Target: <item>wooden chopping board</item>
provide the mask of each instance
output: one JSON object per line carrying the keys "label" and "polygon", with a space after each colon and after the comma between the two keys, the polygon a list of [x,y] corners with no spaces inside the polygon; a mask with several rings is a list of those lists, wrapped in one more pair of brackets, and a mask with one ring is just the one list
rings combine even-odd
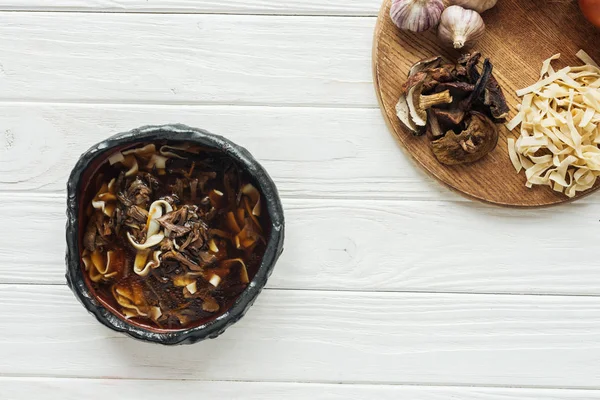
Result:
{"label": "wooden chopping board", "polygon": [[[507,145],[507,137],[516,135],[507,130],[504,125],[499,126],[500,140],[495,150],[483,159],[473,164],[458,166],[444,166],[437,162],[430,149],[427,137],[415,137],[403,127],[396,116],[395,107],[410,67],[419,60],[438,55],[455,62],[460,53],[440,46],[435,30],[424,33],[414,33],[400,30],[394,25],[389,16],[391,0],[385,0],[379,15],[375,31],[373,58],[374,82],[383,113],[390,130],[416,162],[433,176],[449,187],[474,199],[505,206],[522,207],[535,207],[553,205],[573,200],[589,194],[600,187],[600,178],[593,189],[580,193],[572,199],[545,186],[539,186],[529,189],[525,187],[526,178],[524,172],[517,174],[509,159]],[[486,25],[485,35],[471,51],[481,51],[483,58],[490,58],[494,66],[494,74],[503,89],[511,110],[509,119],[515,115],[517,106],[521,101],[514,92],[538,81],[542,62],[553,54],[562,53],[561,59],[553,63],[556,68],[583,63],[574,56],[582,48],[596,60],[600,62],[600,31],[585,20],[575,1],[523,0],[499,0],[497,6],[482,15]]]}

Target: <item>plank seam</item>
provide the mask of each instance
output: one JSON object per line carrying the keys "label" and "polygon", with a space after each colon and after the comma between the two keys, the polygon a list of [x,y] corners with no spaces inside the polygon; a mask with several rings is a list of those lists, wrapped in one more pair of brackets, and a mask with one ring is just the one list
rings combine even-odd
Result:
{"label": "plank seam", "polygon": [[147,14],[170,15],[211,15],[234,16],[262,16],[285,17],[332,17],[355,18],[377,18],[377,11],[370,13],[354,13],[350,14],[338,13],[323,14],[315,12],[288,12],[272,13],[267,11],[261,12],[238,12],[208,11],[193,11],[195,10],[183,11],[149,10],[114,10],[109,9],[103,10],[95,10],[72,8],[59,9],[53,8],[0,8],[0,12],[15,13],[44,13],[67,14],[129,14],[134,15],[138,14],[142,15]]}
{"label": "plank seam", "polygon": [[[557,297],[572,298],[600,298],[600,294],[593,294],[585,293],[581,294],[571,293],[537,293],[515,292],[477,292],[459,291],[397,290],[386,289],[380,290],[373,289],[369,290],[347,289],[306,288],[296,288],[281,286],[283,287],[265,287],[263,291],[282,292],[313,292],[325,294],[337,293],[344,294],[371,294],[394,295],[441,295],[464,296],[493,296],[516,297],[520,296],[535,297],[546,297],[553,298]],[[67,286],[66,283],[53,283],[33,282],[29,283],[15,282],[6,282],[0,282],[0,288],[8,286],[23,287],[58,287]]]}
{"label": "plank seam", "polygon": [[303,109],[309,108],[320,109],[355,109],[376,110],[380,108],[377,104],[368,105],[348,104],[290,103],[263,103],[245,102],[241,101],[236,103],[226,102],[182,101],[182,102],[158,100],[152,100],[142,101],[138,100],[129,102],[122,100],[116,100],[112,101],[108,100],[72,99],[59,99],[50,101],[46,99],[4,99],[0,98],[0,106],[13,104],[18,105],[27,105],[31,104],[50,105],[55,106],[60,105],[67,106],[139,106],[154,107],[158,106],[171,107],[189,106],[196,107],[240,107],[253,108],[257,107],[274,108],[288,108],[292,109],[296,108]]}
{"label": "plank seam", "polygon": [[129,378],[109,377],[92,377],[73,375],[63,375],[59,376],[45,375],[5,374],[0,374],[0,380],[18,379],[23,380],[45,379],[68,380],[111,380],[144,382],[148,381],[169,382],[213,382],[218,383],[281,384],[330,385],[361,386],[378,387],[409,387],[432,388],[501,389],[541,390],[588,391],[599,391],[600,387],[592,386],[550,386],[528,385],[513,385],[475,384],[463,384],[429,383],[425,384],[416,382],[412,383],[354,381],[341,381],[337,382],[314,380],[282,381],[274,380],[230,380],[178,379]]}

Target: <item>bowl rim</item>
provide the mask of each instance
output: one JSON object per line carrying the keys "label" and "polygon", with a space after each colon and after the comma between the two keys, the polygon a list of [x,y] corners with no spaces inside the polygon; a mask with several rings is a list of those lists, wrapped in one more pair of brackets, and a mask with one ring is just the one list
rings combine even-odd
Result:
{"label": "bowl rim", "polygon": [[[243,317],[265,285],[283,249],[285,223],[283,209],[276,185],[262,166],[246,149],[221,136],[213,134],[205,130],[178,124],[151,125],[116,134],[93,146],[80,157],[71,173],[67,184],[66,273],[67,284],[84,307],[104,325],[116,331],[124,333],[136,339],[167,345],[188,344],[219,336],[230,326]],[[174,142],[191,142],[220,150],[242,165],[254,180],[264,198],[272,225],[265,252],[257,273],[246,288],[226,312],[214,319],[196,327],[168,332],[155,332],[133,324],[128,323],[104,307],[89,289],[84,278],[80,260],[79,225],[80,198],[83,174],[94,160],[112,151],[115,147],[159,141],[166,140]]]}

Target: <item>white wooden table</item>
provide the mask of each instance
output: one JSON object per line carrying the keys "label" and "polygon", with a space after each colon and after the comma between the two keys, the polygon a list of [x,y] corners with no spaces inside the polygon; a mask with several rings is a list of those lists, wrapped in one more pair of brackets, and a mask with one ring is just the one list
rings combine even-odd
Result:
{"label": "white wooden table", "polygon": [[[508,210],[471,202],[443,188],[411,164],[386,129],[372,87],[370,46],[380,0],[0,0],[0,367],[0,399],[216,399],[537,400],[600,399],[600,193],[571,205],[541,210]],[[267,168],[278,185],[286,209],[287,229],[286,249],[266,289],[246,317],[218,339],[190,346],[168,348],[138,342],[105,328],[86,312],[64,284],[65,184],[70,169],[83,151],[106,136],[141,125],[180,122],[222,134],[247,147]]]}

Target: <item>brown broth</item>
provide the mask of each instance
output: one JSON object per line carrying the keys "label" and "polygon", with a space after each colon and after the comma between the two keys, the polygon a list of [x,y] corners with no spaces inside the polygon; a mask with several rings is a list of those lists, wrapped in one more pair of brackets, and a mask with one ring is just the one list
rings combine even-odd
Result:
{"label": "brown broth", "polygon": [[[214,229],[233,233],[227,221],[227,212],[243,208],[245,196],[240,196],[240,188],[247,183],[252,183],[251,177],[225,154],[214,150],[196,148],[193,155],[181,152],[187,159],[169,158],[163,175],[157,168],[147,171],[157,182],[149,197],[150,203],[158,199],[179,197],[179,201],[173,201],[177,211],[189,205],[193,211],[198,206],[198,218],[190,221],[195,223],[204,222],[208,228],[206,238],[198,254],[209,254],[217,257],[219,261],[209,265],[187,249],[180,253],[206,271],[203,276],[195,277],[198,290],[205,294],[201,297],[188,291],[187,298],[183,287],[176,287],[173,283],[173,276],[194,273],[179,261],[162,259],[159,267],[143,278],[132,271],[137,251],[126,237],[126,231],[139,232],[122,224],[120,229],[114,229],[107,242],[99,239],[94,243],[103,243],[94,250],[105,255],[107,251],[124,251],[124,264],[117,276],[93,282],[82,261],[87,284],[100,302],[118,316],[140,326],[158,331],[183,329],[204,324],[218,317],[227,311],[248,285],[241,280],[241,266],[238,262],[230,265],[223,261],[240,258],[245,264],[250,282],[259,269],[265,250],[270,228],[268,214],[261,194],[260,216],[258,222],[263,231],[260,235],[263,240],[259,240],[249,249],[236,249],[235,241],[218,237],[209,232]],[[120,164],[111,165],[106,158],[94,166],[87,181],[88,185],[83,192],[81,208],[80,244],[82,260],[84,256],[90,259],[89,250],[84,254],[85,232],[94,214],[98,215],[101,211],[95,210],[89,215],[90,205],[103,184],[115,179],[128,168]],[[156,321],[148,317],[126,317],[123,306],[114,298],[113,285],[126,288],[140,287],[146,306],[160,308],[163,316]],[[189,187],[178,193],[177,179],[187,184],[192,179],[202,178],[207,173],[215,172],[217,177],[207,180],[203,190],[197,189],[197,196],[194,200]],[[215,203],[206,204],[206,194],[214,190],[222,193],[227,200],[225,206],[214,207]],[[206,301],[206,293],[217,302],[219,307],[217,311],[202,309]],[[207,274],[214,273],[224,276],[217,287],[207,283]],[[122,194],[129,188],[138,175],[126,179],[115,192]],[[213,239],[218,243],[219,253],[210,252],[208,239]],[[115,211],[111,217],[103,217],[104,221],[111,220],[114,226],[118,225]],[[117,199],[117,208],[125,214],[128,207]],[[155,143],[157,151],[163,146],[168,142]],[[226,176],[231,178],[232,184],[226,186]],[[214,217],[210,219],[201,217],[213,213]],[[176,241],[181,245],[186,235]],[[251,217],[246,213],[246,225]],[[172,314],[168,319],[162,318],[167,314]],[[144,160],[140,159],[139,165],[144,165]],[[97,239],[101,229],[96,230]],[[222,255],[226,248],[226,258]]]}

